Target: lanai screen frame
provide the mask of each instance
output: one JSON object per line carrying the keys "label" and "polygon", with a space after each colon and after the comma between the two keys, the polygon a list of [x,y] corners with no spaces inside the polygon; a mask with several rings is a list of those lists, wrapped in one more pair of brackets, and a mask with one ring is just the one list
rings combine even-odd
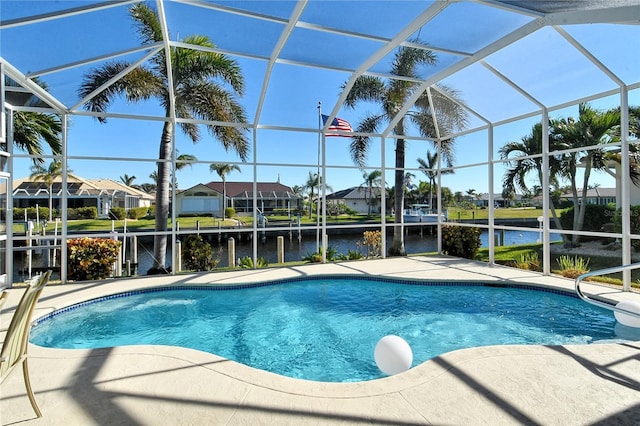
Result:
{"label": "lanai screen frame", "polygon": [[[568,106],[616,94],[620,95],[622,140],[619,144],[622,155],[622,170],[629,170],[629,138],[628,91],[640,89],[640,81],[627,85],[585,48],[564,31],[563,25],[591,22],[623,22],[630,25],[638,25],[638,4],[633,1],[603,9],[592,8],[588,5],[550,2],[541,6],[539,2],[519,2],[517,7],[505,2],[482,1],[478,3],[523,14],[531,18],[529,22],[452,65],[421,81],[420,89],[380,134],[368,135],[380,140],[381,148],[380,162],[384,171],[394,170],[385,164],[386,147],[398,136],[391,134],[399,119],[413,104],[421,91],[433,89],[435,84],[472,64],[482,63],[515,90],[540,108],[535,111],[505,120],[494,122],[469,106],[463,106],[484,125],[451,135],[439,135],[441,139],[487,130],[488,160],[477,165],[488,166],[489,205],[493,207],[494,165],[502,161],[493,157],[494,148],[493,131],[498,126],[537,115],[545,127],[550,113]],[[484,62],[484,58],[536,31],[543,27],[553,28],[617,85],[618,89],[600,93],[549,107]],[[255,208],[258,204],[255,183],[258,179],[258,166],[263,165],[257,157],[260,130],[271,130],[316,133],[319,137],[323,161],[317,166],[326,172],[325,155],[327,124],[320,131],[316,128],[294,128],[261,124],[260,117],[269,83],[269,77],[276,64],[285,63],[279,56],[294,29],[307,27],[330,33],[341,33],[366,38],[366,36],[328,27],[315,26],[300,20],[308,1],[301,0],[296,3],[289,19],[278,19],[220,5],[181,1],[175,2],[195,5],[235,14],[245,14],[257,19],[279,21],[284,28],[269,57],[258,58],[266,62],[266,72],[254,121],[246,125],[252,132],[252,160],[245,165],[253,169],[254,194],[253,249],[254,265],[257,257],[258,225]],[[358,76],[367,74],[376,75],[370,71],[371,67],[399,47],[408,44],[407,39],[454,2],[434,1],[393,37],[383,41],[382,47],[352,71],[344,89],[328,113],[330,120],[339,115],[348,90]],[[64,122],[62,162],[67,165],[67,128],[70,117],[92,115],[79,109],[82,101],[69,107],[35,84],[32,78],[39,74],[18,69],[1,57],[2,72],[47,102],[52,108],[48,110],[36,109],[60,114]],[[623,210],[622,233],[611,235],[622,240],[622,264],[629,264],[631,260],[631,235],[629,217],[629,179],[622,179],[621,204]],[[550,274],[550,228],[543,226],[543,258],[544,274]],[[130,0],[106,4],[90,5],[67,11],[76,14],[134,3]],[[488,226],[490,263],[494,264],[494,211],[490,206]],[[104,114],[108,117],[180,122],[174,113],[170,118],[129,115]],[[164,33],[169,34],[164,1],[158,0],[154,4],[160,15]],[[61,279],[66,283],[66,243],[61,245]],[[544,225],[549,223],[549,192],[545,189],[543,199]],[[10,232],[7,239],[7,268],[11,271],[13,238]],[[0,29],[25,24],[31,17],[20,20],[2,21]],[[181,45],[165,36],[165,42],[151,49],[164,49]],[[179,235],[175,227],[167,232],[174,246]],[[542,156],[548,169],[548,139],[543,146]],[[66,241],[68,236],[65,216],[63,218],[61,240]],[[319,228],[324,236],[327,230],[325,210]],[[384,230],[395,225],[387,224],[383,214],[380,228]],[[50,16],[33,17],[34,20],[56,19],[58,13]],[[6,104],[7,111],[30,109]],[[12,176],[12,159],[10,159],[8,174],[10,187]],[[428,140],[420,137],[404,135],[408,140]],[[624,288],[629,289],[630,274],[626,274]],[[171,162],[175,167],[176,157],[175,142]],[[316,64],[296,64],[302,66],[324,68]],[[381,211],[385,211],[385,197],[381,197]],[[7,215],[7,228],[11,230],[11,215]],[[66,167],[63,167],[63,185],[66,185]],[[62,192],[62,205],[66,206],[66,193]],[[537,7],[549,7],[548,11],[533,10]],[[171,212],[172,220],[176,222],[175,207]],[[11,136],[11,124],[9,119],[6,128]],[[386,246],[386,232],[382,232],[384,248]],[[438,189],[443,176],[438,172]],[[547,180],[542,186],[548,188],[548,174],[544,174]],[[240,52],[232,52],[239,57],[244,55]],[[324,254],[327,242],[323,238]],[[327,190],[322,187],[323,199]],[[171,199],[175,205],[175,192]],[[441,223],[437,231],[441,236]],[[387,183],[383,180],[383,192]],[[13,146],[9,143],[9,154]]]}

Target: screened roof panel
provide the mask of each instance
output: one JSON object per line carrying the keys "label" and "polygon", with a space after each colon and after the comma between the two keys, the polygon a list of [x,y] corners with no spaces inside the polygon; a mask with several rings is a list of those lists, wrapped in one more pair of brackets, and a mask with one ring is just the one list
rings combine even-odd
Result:
{"label": "screened roof panel", "polygon": [[577,99],[616,88],[616,84],[610,79],[592,62],[584,55],[572,47],[567,40],[552,28],[546,27],[504,48],[487,58],[487,62],[501,73],[509,77],[518,86],[537,100],[545,105],[555,105],[571,99]]}
{"label": "screened roof panel", "polygon": [[[626,84],[631,84],[638,81],[640,70],[640,59],[638,43],[640,39],[640,25],[588,24],[590,25],[575,25],[563,27],[568,33]],[[632,52],[636,52],[635,56]]]}
{"label": "screened roof panel", "polygon": [[532,20],[532,18],[498,8],[472,2],[450,3],[445,9],[430,21],[419,32],[420,38],[426,40],[428,44],[436,49],[441,48],[470,53],[474,53],[486,45],[495,41]]}
{"label": "screened roof panel", "polygon": [[172,40],[181,40],[188,36],[195,35],[206,35],[220,49],[227,52],[233,52],[265,58],[269,57],[285,26],[286,20],[279,18],[275,20],[262,19],[257,16],[230,13],[225,10],[218,10],[210,8],[197,7],[192,5],[179,3],[167,3],[166,11],[167,23]]}
{"label": "screened roof panel", "polygon": [[[49,18],[29,24],[13,25],[2,29],[0,40],[0,52],[4,58],[26,73],[31,73],[108,54],[119,51],[139,47],[138,39],[128,18],[126,5],[101,10]],[[6,2],[2,1],[2,20],[7,6],[15,6],[15,2]],[[111,25],[104,25],[105,22],[114,23]],[[59,2],[64,5],[68,2]]]}
{"label": "screened roof panel", "polygon": [[[429,1],[192,1],[157,0],[146,3],[155,9],[161,8],[172,43],[194,33],[209,36],[220,51],[239,61],[246,79],[246,92],[242,101],[252,126],[305,126],[314,130],[317,124],[306,116],[321,100],[324,112],[358,121],[369,110],[366,104],[354,111],[344,109],[341,85],[358,77],[353,71],[386,77],[395,52],[418,36],[430,46],[438,57],[438,65],[421,69],[417,81],[424,82],[420,89],[442,82],[458,90],[465,103],[480,115],[498,121],[540,109],[527,95],[531,96],[549,108],[578,101],[619,87],[599,66],[599,62],[632,88],[640,83],[640,62],[635,54],[640,33],[640,0],[531,1],[527,0]],[[128,10],[135,2],[37,1],[33,2],[2,0],[0,4],[0,60],[5,64],[10,77],[42,96],[47,97],[30,78],[35,75],[47,84],[52,95],[49,103],[65,109],[77,106],[79,83],[87,70],[111,60],[139,61],[150,50],[141,46]],[[114,103],[110,112],[137,114],[163,114],[163,109],[154,102],[130,105],[122,101]],[[565,38],[563,32],[574,38],[578,46]],[[510,86],[489,68],[517,86]]]}
{"label": "screened roof panel", "polygon": [[[358,0],[342,1],[330,1],[314,0],[307,4],[301,18],[302,22],[323,27],[358,33],[375,37],[380,37],[390,39],[403,29],[413,18],[421,13],[435,1],[412,1],[400,0],[391,2],[387,1],[362,1]],[[337,49],[341,49],[340,45],[333,45]]]}
{"label": "screened roof panel", "polygon": [[305,64],[352,70],[356,69],[360,63],[382,47],[382,43],[368,39],[311,30],[297,27],[292,33],[288,42],[282,51],[281,59],[299,62]]}
{"label": "screened roof panel", "polygon": [[[459,55],[447,53],[440,51],[433,51],[436,59],[434,64],[422,65],[418,67],[418,73],[421,79],[429,78],[438,73],[443,71],[467,57]],[[372,66],[369,70],[372,73],[378,74],[382,77],[393,77],[389,74],[396,54],[395,51],[390,53],[378,62]],[[424,39],[423,43],[427,41]]]}
{"label": "screened roof panel", "polygon": [[210,0],[205,0],[198,3],[222,9],[225,9],[230,12],[245,12],[256,15],[264,15],[287,20],[290,16],[296,5],[295,1],[286,0],[282,1],[276,0],[271,0],[267,1],[257,0],[248,1],[242,0],[218,0],[214,1]]}
{"label": "screened roof panel", "polygon": [[513,89],[508,83],[481,63],[477,63],[445,79],[443,83],[460,91],[467,106],[485,119],[491,122],[497,122],[541,110],[540,107],[518,91]]}

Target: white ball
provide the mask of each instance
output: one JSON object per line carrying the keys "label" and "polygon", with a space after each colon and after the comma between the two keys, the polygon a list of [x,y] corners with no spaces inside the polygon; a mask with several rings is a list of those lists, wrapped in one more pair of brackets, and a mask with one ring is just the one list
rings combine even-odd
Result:
{"label": "white ball", "polygon": [[395,335],[387,335],[379,340],[375,347],[374,354],[375,361],[379,369],[384,373],[390,375],[398,374],[407,370],[411,367],[413,359],[412,349],[406,341],[400,337]]}
{"label": "white ball", "polygon": [[[622,312],[614,311],[614,315],[617,321],[626,326],[633,327],[640,327],[640,317],[635,316],[627,314]],[[636,301],[625,300],[620,302],[616,304],[616,307],[631,312],[640,314],[640,302]]]}

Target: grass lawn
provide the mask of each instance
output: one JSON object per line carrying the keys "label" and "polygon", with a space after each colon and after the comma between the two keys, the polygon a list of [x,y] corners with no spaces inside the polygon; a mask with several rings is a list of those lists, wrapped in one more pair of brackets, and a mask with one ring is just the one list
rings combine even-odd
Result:
{"label": "grass lawn", "polygon": [[[251,226],[253,222],[252,216],[236,216],[235,220],[215,218],[207,216],[199,217],[181,217],[177,219],[180,229],[196,229],[199,223],[201,229],[229,228],[237,227],[239,222],[246,226]],[[107,219],[96,219],[94,220],[70,220],[67,225],[70,232],[109,232],[113,228],[121,233],[124,227],[124,220],[113,220]],[[501,208],[495,210],[495,219],[515,218],[524,219],[536,218],[542,214],[542,210],[531,208]],[[341,215],[339,216],[328,216],[327,221],[331,224],[378,224],[380,220],[380,215]],[[488,219],[489,209],[464,210],[456,208],[448,208],[449,218],[455,220]],[[150,231],[154,229],[155,223],[154,219],[127,220],[127,230],[132,232],[139,231]],[[267,219],[275,226],[285,226],[290,223],[297,224],[297,216],[290,217],[286,215],[270,215]],[[315,213],[311,218],[307,214],[299,216],[302,225],[315,225],[317,221]],[[14,228],[14,235],[24,235],[24,223],[15,223]],[[49,222],[46,228],[47,234],[52,234],[55,229],[55,223]],[[389,215],[386,219],[388,224],[394,222],[394,217]],[[171,219],[167,225],[171,230]],[[60,224],[58,230],[60,233]]]}
{"label": "grass lawn", "polygon": [[[541,244],[529,244],[505,246],[499,246],[495,248],[495,263],[512,266],[514,261],[532,253],[537,253],[538,259],[542,262],[543,257]],[[588,267],[588,271],[596,271],[613,267],[620,266],[618,258],[591,255],[582,257],[589,260]],[[604,276],[595,276],[588,279],[592,281],[617,286],[622,286],[621,273]],[[488,248],[482,248],[478,250],[475,260],[489,262],[489,252]],[[560,275],[559,265],[557,260],[560,256],[555,254],[551,254],[551,272]],[[640,271],[634,270],[632,273],[632,287],[636,288],[640,288]]]}

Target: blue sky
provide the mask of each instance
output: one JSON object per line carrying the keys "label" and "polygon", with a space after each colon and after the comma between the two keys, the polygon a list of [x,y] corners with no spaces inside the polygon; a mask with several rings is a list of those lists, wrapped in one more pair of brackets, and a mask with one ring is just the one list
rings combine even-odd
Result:
{"label": "blue sky", "polygon": [[[4,29],[0,35],[1,56],[25,72],[32,72],[139,45],[124,6],[33,25]],[[487,58],[486,62],[549,106],[615,88],[615,84],[574,49],[551,28],[544,29]],[[100,124],[90,117],[72,117],[69,132],[69,167],[75,174],[87,178],[107,178],[118,180],[124,174],[137,176],[135,183],[149,182],[149,173],[154,172],[162,122],[111,118],[108,124]],[[234,57],[239,63],[246,78],[246,95],[241,99],[250,118],[255,119],[266,66],[266,61],[253,59],[252,55],[269,56],[282,30],[282,24],[266,21],[251,21],[251,32],[241,30],[249,18],[209,11],[205,20],[200,10],[187,5],[167,3],[167,13],[173,40],[195,33],[208,35],[221,49],[243,53]],[[350,77],[348,72],[278,63],[274,67],[259,121],[262,125],[314,129],[318,122],[318,102],[322,102],[323,113],[331,113],[340,93],[340,87]],[[523,17],[472,3],[453,5],[421,30],[421,37],[438,46],[471,51],[526,21]],[[289,186],[305,184],[309,172],[317,171],[318,137],[316,133],[261,129],[256,132],[255,154],[262,165],[256,170],[259,181],[279,181]],[[305,10],[301,20],[318,25],[329,25],[382,37],[391,37],[426,6],[420,2],[369,2],[366,9],[359,2],[342,2],[341,18],[331,11],[337,2],[311,1]],[[478,63],[443,81],[458,90],[466,103],[494,122],[535,110],[535,105],[516,92]],[[314,34],[307,28],[296,28],[281,56],[287,60],[312,62],[332,67],[355,67],[381,47],[376,41],[341,37],[331,33]],[[577,25],[566,29],[627,83],[636,83],[639,69],[637,55],[630,57],[638,32],[637,26]],[[202,162],[177,173],[179,188],[220,179],[207,168],[211,162],[238,162],[237,156],[227,152],[203,130],[203,140],[195,145],[178,132],[176,139],[178,153],[196,155]],[[334,191],[362,184],[362,172],[351,168],[347,138],[327,137],[327,182]],[[86,65],[41,76],[53,94],[69,106],[78,102],[77,89],[83,76],[93,65]],[[456,166],[472,165],[488,159],[487,131],[457,137]],[[445,177],[442,184],[462,193],[472,188],[481,193],[489,190],[486,167],[467,167]],[[73,7],[84,2],[19,2],[3,0],[0,5],[3,20],[49,11],[54,7]],[[495,150],[505,142],[517,140],[529,133],[538,117],[496,127],[494,137]],[[290,15],[295,3],[285,2],[227,2],[232,5],[285,18]],[[132,105],[117,101],[109,112],[144,115],[157,115],[161,111],[155,102]],[[406,168],[417,168],[416,159],[434,148],[428,142],[408,141]],[[374,105],[363,104],[355,110],[341,108],[337,115],[355,125],[368,113],[377,111]],[[462,58],[454,55],[439,53],[439,65],[423,71],[427,77]],[[368,172],[381,167],[380,145],[377,140],[372,144]],[[252,181],[254,168],[250,165],[241,165],[243,171],[230,173],[228,180]],[[594,107],[604,109],[617,106],[618,97],[612,96],[591,102]],[[27,176],[29,161],[17,159],[15,177]],[[551,112],[551,117],[577,116],[577,106]],[[613,186],[613,180],[601,173],[591,180],[605,186]],[[386,166],[393,165],[393,140],[387,140]],[[378,72],[388,71],[390,55],[371,69]],[[503,168],[496,167],[494,189],[500,191]],[[640,104],[640,90],[636,89],[629,96],[631,106]],[[487,20],[502,30],[497,33],[485,29]],[[447,17],[454,14],[461,17],[453,29]],[[470,126],[479,126],[482,122],[471,115]],[[412,170],[418,180],[427,180],[418,170]],[[120,58],[124,60],[137,60],[138,53]],[[454,30],[460,34],[456,39],[447,35]],[[390,171],[387,175],[388,184],[393,185]],[[348,19],[360,13],[360,19]]]}

